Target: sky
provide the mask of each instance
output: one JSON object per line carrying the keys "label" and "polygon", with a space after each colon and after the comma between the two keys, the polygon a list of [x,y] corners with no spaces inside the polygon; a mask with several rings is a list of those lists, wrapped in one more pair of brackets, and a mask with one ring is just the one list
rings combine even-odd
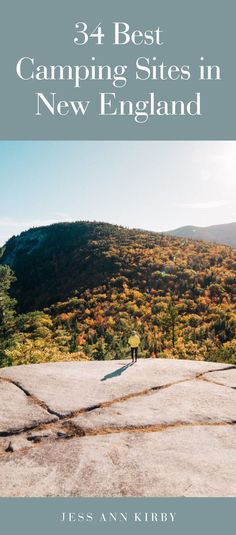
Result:
{"label": "sky", "polygon": [[160,231],[168,230],[187,225],[205,226],[236,221],[236,142],[222,141],[94,141],[1,141],[0,146],[0,246],[13,235],[17,235],[22,231],[35,226],[45,225],[61,221],[76,221],[80,220],[103,221],[128,227]]}

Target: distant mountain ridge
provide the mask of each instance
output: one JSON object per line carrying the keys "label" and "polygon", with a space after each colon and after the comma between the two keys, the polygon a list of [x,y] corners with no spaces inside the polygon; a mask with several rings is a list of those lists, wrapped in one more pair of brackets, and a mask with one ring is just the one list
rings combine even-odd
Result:
{"label": "distant mountain ridge", "polygon": [[236,247],[236,222],[231,223],[215,225],[205,227],[191,226],[192,225],[180,227],[176,229],[164,232],[165,235],[171,235],[169,236],[188,238],[196,240],[200,240],[228,245],[232,247]]}

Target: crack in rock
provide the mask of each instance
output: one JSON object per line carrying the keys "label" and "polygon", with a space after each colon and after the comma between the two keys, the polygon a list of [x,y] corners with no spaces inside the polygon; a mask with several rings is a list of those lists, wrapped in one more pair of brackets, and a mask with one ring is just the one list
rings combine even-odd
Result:
{"label": "crack in rock", "polygon": [[161,432],[165,431],[169,429],[173,429],[187,427],[194,427],[207,426],[205,427],[220,426],[235,425],[236,421],[226,422],[183,422],[179,421],[177,422],[168,424],[164,424],[135,426],[130,425],[122,427],[116,426],[109,427],[109,426],[96,429],[90,428],[86,428],[82,435],[80,434],[82,428],[78,427],[79,434],[76,433],[72,436],[66,438],[74,438],[77,436],[100,436],[104,435],[127,432],[130,433],[146,433]]}
{"label": "crack in rock", "polygon": [[[167,424],[157,424],[137,426],[128,425],[124,426],[108,426],[95,429],[93,428],[88,428],[84,429],[69,420],[62,423],[60,422],[54,424],[53,433],[50,435],[47,434],[26,436],[25,439],[31,443],[27,448],[24,446],[20,448],[14,446],[14,442],[11,441],[5,450],[5,454],[11,454],[19,451],[23,452],[27,451],[29,447],[33,447],[41,445],[46,442],[53,442],[59,440],[67,440],[80,437],[80,438],[92,436],[101,436],[122,433],[157,433],[166,431],[177,428],[182,429],[188,427],[217,427],[236,426],[236,420],[219,422],[208,422],[204,421],[200,422],[183,422],[179,421]],[[4,453],[2,451],[1,457]]]}
{"label": "crack in rock", "polygon": [[48,426],[52,424],[52,422],[48,422],[44,424],[40,423],[38,423],[27,426],[22,427],[18,429],[6,431],[1,431],[0,433],[0,437],[4,438],[18,436],[24,433],[34,430],[38,429],[41,425],[48,425]]}
{"label": "crack in rock", "polygon": [[63,418],[63,415],[57,412],[52,409],[43,401],[39,399],[33,394],[32,394],[20,383],[9,378],[4,377],[0,377],[0,381],[2,382],[6,382],[12,384],[21,390],[26,396],[30,398],[33,403],[39,406],[48,412],[48,413],[58,417],[59,419]]}
{"label": "crack in rock", "polygon": [[224,368],[219,369],[215,369],[204,372],[197,375],[196,375],[195,379],[199,379],[207,382],[211,384],[215,384],[219,386],[221,386],[232,389],[236,389],[236,387],[233,387],[210,379],[204,376],[207,374],[225,371],[233,369],[236,369],[236,366],[232,365]]}
{"label": "crack in rock", "polygon": [[[104,409],[118,403],[124,402],[134,398],[145,396],[179,384],[200,379],[221,386],[226,386],[204,377],[206,374],[221,371],[236,369],[234,365],[223,368],[208,370],[195,376],[165,384],[151,387],[138,392],[134,392],[109,401],[106,401],[73,411],[69,414],[65,415],[59,413],[50,408],[44,401],[40,400],[32,394],[18,382],[1,376],[0,381],[9,382],[17,387],[36,404],[59,419],[55,422],[40,422],[34,425],[13,431],[1,432],[0,436],[5,437],[13,437],[22,436],[29,443],[28,447],[16,448],[11,440],[7,447],[0,455],[26,451],[30,447],[38,446],[46,441],[50,441],[70,439],[78,437],[107,435],[113,433],[121,433],[125,432],[132,433],[136,433],[161,432],[173,428],[193,427],[202,426],[235,426],[236,420],[220,422],[183,422],[179,421],[174,423],[142,426],[108,426],[96,429],[90,428],[83,429],[83,427],[75,424],[70,420],[75,417],[99,409]],[[34,431],[33,435],[27,435],[30,431]]]}
{"label": "crack in rock", "polygon": [[[26,396],[30,398],[32,402],[45,409],[48,413],[53,415],[57,417],[60,421],[65,420],[79,416],[95,410],[109,407],[114,404],[127,401],[133,398],[145,396],[157,391],[164,389],[169,388],[177,384],[184,383],[184,382],[194,380],[198,376],[184,379],[163,385],[153,386],[149,388],[145,389],[141,391],[135,392],[107,401],[96,404],[73,411],[68,414],[64,415],[57,412],[48,407],[45,402],[40,400],[26,389],[19,383],[8,378],[0,378],[0,382],[2,380],[11,384],[19,388]],[[30,431],[39,429],[42,425],[46,426],[50,426],[51,422],[46,423],[40,422],[30,426],[26,426],[18,430],[0,432],[0,436],[5,437],[16,435]]]}

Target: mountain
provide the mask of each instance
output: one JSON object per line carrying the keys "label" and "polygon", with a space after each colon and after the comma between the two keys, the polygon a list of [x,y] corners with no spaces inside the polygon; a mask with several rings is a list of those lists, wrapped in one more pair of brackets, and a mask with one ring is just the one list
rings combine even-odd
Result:
{"label": "mountain", "polygon": [[[131,245],[135,247],[153,247],[167,240],[160,235],[154,233],[127,229],[123,227],[104,223],[82,222],[60,223],[31,229],[11,238],[4,246],[0,260],[0,264],[8,264],[15,272],[17,279],[13,292],[18,301],[20,311],[26,311],[40,309],[67,298],[75,292],[94,288],[106,283],[111,278],[121,271],[126,274],[130,269],[126,255],[122,252]],[[117,247],[122,248],[121,252],[114,252]],[[136,266],[132,266],[133,273],[135,277]]]}
{"label": "mountain", "polygon": [[104,223],[77,222],[57,224],[32,229],[10,239],[3,248],[0,263],[11,266],[17,278],[10,292],[18,300],[18,314],[15,319],[15,330],[4,353],[6,363],[19,364],[84,357],[97,360],[127,357],[129,350],[127,342],[132,330],[138,330],[141,340],[140,354],[144,357],[152,354],[168,358],[185,358],[205,360],[215,360],[236,363],[236,249],[228,246],[176,237],[157,233],[125,228]]}
{"label": "mountain", "polygon": [[77,222],[73,223],[60,223],[31,229],[11,238],[4,247],[0,263],[9,265],[14,271],[18,280],[14,288],[14,294],[18,300],[20,310],[26,311],[43,308],[48,305],[64,299],[72,294],[74,290],[79,290],[96,287],[117,271],[118,267],[117,262],[106,257],[106,252],[113,241],[125,240],[127,231],[123,228],[101,223]]}
{"label": "mountain", "polygon": [[186,226],[178,228],[173,230],[167,231],[163,234],[179,237],[188,238],[196,240],[202,240],[210,242],[214,242],[229,245],[232,247],[236,247],[236,222],[232,223],[226,224],[207,226],[209,227]]}
{"label": "mountain", "polygon": [[[77,292],[95,288],[107,283],[114,277],[118,275],[125,276],[134,287],[151,290],[157,286],[157,279],[161,279],[160,284],[162,288],[164,277],[166,282],[166,292],[179,285],[170,281],[172,273],[178,278],[181,276],[179,262],[180,256],[189,269],[196,269],[199,262],[195,257],[199,250],[203,251],[205,257],[216,257],[213,263],[217,262],[217,257],[214,247],[209,244],[205,245],[190,243],[189,247],[177,238],[157,233],[126,228],[105,223],[87,222],[76,222],[72,223],[60,223],[31,229],[11,238],[4,247],[0,263],[9,265],[15,272],[17,281],[13,288],[13,295],[17,298],[20,312],[41,309],[72,296]],[[206,269],[208,261],[204,260],[202,269]]]}

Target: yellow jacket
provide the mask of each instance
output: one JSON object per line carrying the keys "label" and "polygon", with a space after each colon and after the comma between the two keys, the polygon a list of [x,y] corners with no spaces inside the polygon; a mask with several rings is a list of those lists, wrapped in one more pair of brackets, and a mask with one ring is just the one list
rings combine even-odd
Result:
{"label": "yellow jacket", "polygon": [[135,335],[131,335],[128,341],[128,345],[129,344],[131,348],[137,348],[140,344],[140,339],[138,335],[136,333]]}

